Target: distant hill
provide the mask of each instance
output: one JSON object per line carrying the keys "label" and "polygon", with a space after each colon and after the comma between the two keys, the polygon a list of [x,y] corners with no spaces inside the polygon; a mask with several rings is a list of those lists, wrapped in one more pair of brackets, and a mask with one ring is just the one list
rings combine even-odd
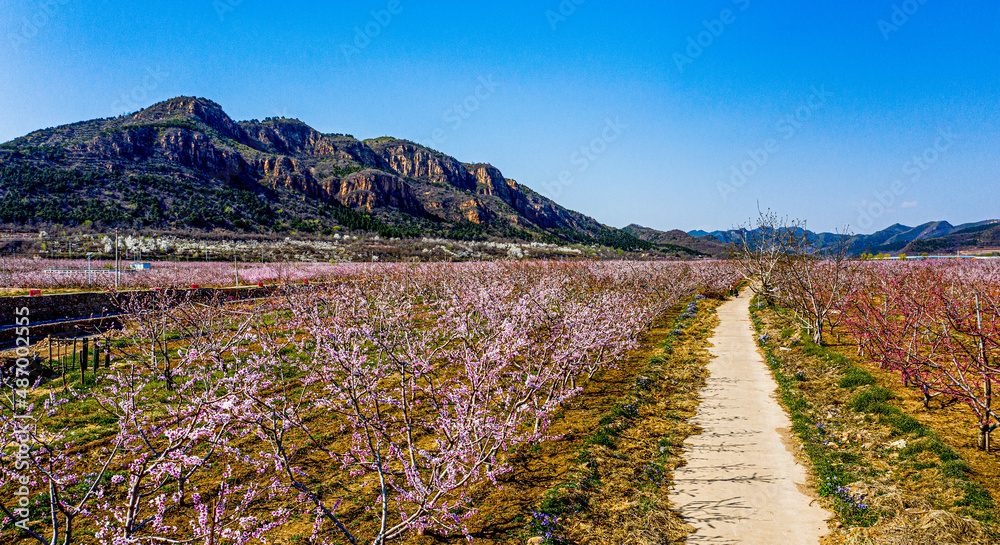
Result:
{"label": "distant hill", "polygon": [[[999,236],[1000,220],[988,220],[982,222],[972,223],[955,226],[946,221],[929,222],[916,227],[895,224],[885,229],[869,235],[853,235],[852,250],[855,254],[869,253],[922,253],[970,251],[1000,248],[1000,239],[994,238]],[[712,244],[732,242],[741,232],[737,230],[706,232],[700,230],[688,232],[689,235]],[[828,247],[844,236],[832,233],[817,233],[808,231],[808,236],[814,245],[821,247]]]}
{"label": "distant hill", "polygon": [[955,226],[946,221],[939,221],[931,222],[912,228],[897,224],[885,230],[861,238],[868,251],[874,253],[928,253],[959,248],[959,240],[973,245],[980,237],[961,237],[954,239],[950,237],[958,233],[977,233],[988,229],[997,224],[998,220],[986,221]]}
{"label": "distant hill", "polygon": [[642,240],[654,243],[669,248],[674,248],[679,251],[701,256],[725,257],[727,253],[726,245],[713,239],[705,237],[701,238],[692,235],[680,230],[674,230],[666,232],[640,226],[633,223],[622,230]]}
{"label": "distant hill", "polygon": [[280,118],[235,122],[216,103],[202,98],[178,97],[126,116],[87,121],[37,131],[0,146],[0,224],[10,227],[54,225],[98,229],[114,227],[188,232],[301,233],[322,236],[342,230],[373,231],[389,237],[436,236],[461,239],[503,238],[530,241],[600,244],[624,250],[657,250],[657,246],[561,206],[503,175],[496,167],[483,163],[465,163],[417,143],[389,137],[361,141],[347,134],[322,134],[299,120]]}
{"label": "distant hill", "polygon": [[959,228],[946,236],[917,240],[909,243],[903,249],[903,253],[915,255],[926,253],[930,254],[991,253],[1000,252],[1000,222],[993,221],[988,223]]}

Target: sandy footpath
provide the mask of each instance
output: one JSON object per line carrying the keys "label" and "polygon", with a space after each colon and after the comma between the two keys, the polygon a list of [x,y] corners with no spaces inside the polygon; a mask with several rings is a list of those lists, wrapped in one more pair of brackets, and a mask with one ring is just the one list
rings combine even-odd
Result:
{"label": "sandy footpath", "polygon": [[709,366],[711,375],[703,392],[703,401],[693,422],[703,429],[703,433],[689,438],[685,445],[687,465],[676,471],[672,500],[686,521],[697,529],[687,543],[778,545],[816,544],[827,531],[826,520],[832,516],[799,489],[807,479],[806,471],[784,446],[782,431],[788,431],[792,424],[774,397],[777,386],[756,348],[749,312],[750,289],[717,309],[720,323],[711,340],[714,359]]}

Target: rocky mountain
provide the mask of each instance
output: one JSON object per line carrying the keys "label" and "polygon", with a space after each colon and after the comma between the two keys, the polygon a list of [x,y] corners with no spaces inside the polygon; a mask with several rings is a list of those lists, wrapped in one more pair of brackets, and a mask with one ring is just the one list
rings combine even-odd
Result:
{"label": "rocky mountain", "polygon": [[345,134],[322,134],[299,120],[279,118],[236,122],[218,104],[202,98],[178,97],[126,116],[93,120],[37,131],[0,146],[0,225],[56,225],[86,228],[126,227],[136,229],[331,234],[339,230],[369,230],[389,236],[435,235],[461,239],[491,237],[558,242],[599,243],[623,249],[655,250],[657,246],[565,208],[509,178],[490,164],[468,164],[413,142],[386,137],[362,141]]}

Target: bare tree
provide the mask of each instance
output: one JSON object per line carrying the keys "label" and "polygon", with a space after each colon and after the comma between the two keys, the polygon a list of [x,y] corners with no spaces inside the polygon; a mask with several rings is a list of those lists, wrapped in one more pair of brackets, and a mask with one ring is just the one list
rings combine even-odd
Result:
{"label": "bare tree", "polygon": [[822,344],[825,325],[829,324],[832,328],[834,323],[832,319],[844,300],[852,291],[857,264],[852,258],[850,250],[854,239],[846,227],[843,234],[837,233],[831,244],[825,245],[820,241],[810,244],[805,231],[790,237],[795,239],[788,253],[778,266],[774,281],[781,303],[789,307],[801,323],[810,331],[814,343]]}
{"label": "bare tree", "polygon": [[758,218],[737,226],[735,235],[730,244],[729,252],[740,273],[750,284],[751,288],[758,296],[763,297],[767,304],[773,306],[777,299],[777,291],[776,278],[782,265],[790,255],[798,252],[805,244],[805,222],[781,217],[769,209],[765,212],[758,210]]}

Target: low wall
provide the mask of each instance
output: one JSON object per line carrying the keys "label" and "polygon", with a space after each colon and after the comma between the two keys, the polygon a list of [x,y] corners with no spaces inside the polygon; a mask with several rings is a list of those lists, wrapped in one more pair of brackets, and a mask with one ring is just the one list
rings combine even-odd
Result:
{"label": "low wall", "polygon": [[16,319],[15,310],[25,307],[29,309],[29,318],[31,323],[35,323],[78,318],[90,318],[120,312],[111,293],[73,293],[71,294],[54,294],[31,297],[27,296],[9,297],[0,298],[0,328],[8,327],[14,324]]}
{"label": "low wall", "polygon": [[[122,305],[129,299],[156,297],[157,291],[131,291],[115,293],[76,293],[33,296],[0,297],[0,348],[6,348],[14,342],[17,316],[15,310],[27,307],[32,340],[51,334],[71,333],[81,328],[79,323],[51,323],[91,319],[122,314]],[[199,301],[207,301],[218,297],[221,301],[250,299],[275,294],[276,286],[233,288],[206,288],[182,290],[168,290],[171,294]]]}

